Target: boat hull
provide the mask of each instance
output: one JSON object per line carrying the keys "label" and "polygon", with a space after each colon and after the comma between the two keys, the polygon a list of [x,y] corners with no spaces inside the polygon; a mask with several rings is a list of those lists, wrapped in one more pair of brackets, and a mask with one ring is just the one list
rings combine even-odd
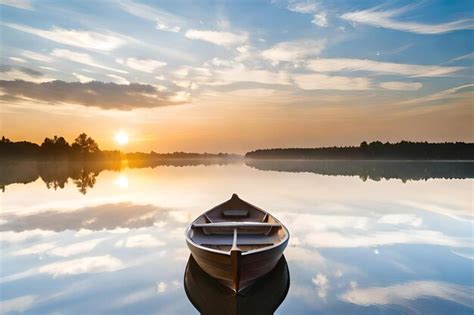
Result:
{"label": "boat hull", "polygon": [[270,248],[266,248],[259,251],[244,252],[240,254],[237,260],[233,260],[230,253],[215,251],[204,248],[188,241],[187,244],[195,260],[202,269],[208,274],[230,289],[237,293],[243,290],[255,282],[255,280],[265,275],[272,270],[273,270],[282,256],[283,252],[287,245],[289,239]]}

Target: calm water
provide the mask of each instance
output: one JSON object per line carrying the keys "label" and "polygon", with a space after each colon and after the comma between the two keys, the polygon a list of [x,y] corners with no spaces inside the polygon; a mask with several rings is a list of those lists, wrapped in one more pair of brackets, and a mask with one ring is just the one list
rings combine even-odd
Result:
{"label": "calm water", "polygon": [[[20,312],[27,314],[194,314],[198,312],[187,297],[183,280],[189,256],[183,233],[185,226],[203,211],[227,199],[235,192],[242,198],[271,212],[290,229],[291,239],[285,255],[291,281],[288,293],[276,314],[470,314],[474,313],[473,184],[473,164],[353,163],[337,164],[323,163],[310,164],[259,163],[221,165],[161,166],[142,168],[113,167],[83,170],[79,167],[38,165],[4,165],[1,174],[2,183],[0,228],[2,248],[0,270],[0,312],[6,314]],[[276,298],[272,290],[284,298],[286,281],[283,270],[254,292],[248,301]],[[226,300],[211,296],[215,290],[198,280],[189,290],[210,295],[203,297],[217,306]]]}

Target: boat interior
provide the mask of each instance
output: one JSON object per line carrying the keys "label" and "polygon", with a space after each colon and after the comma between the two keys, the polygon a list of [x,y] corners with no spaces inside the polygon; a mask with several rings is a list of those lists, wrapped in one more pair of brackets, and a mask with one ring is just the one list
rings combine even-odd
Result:
{"label": "boat interior", "polygon": [[208,211],[196,219],[191,226],[188,232],[189,238],[195,243],[202,246],[213,249],[228,252],[232,250],[238,250],[245,252],[275,245],[283,241],[287,232],[277,220],[266,212],[244,201],[234,194],[231,199],[219,205]]}

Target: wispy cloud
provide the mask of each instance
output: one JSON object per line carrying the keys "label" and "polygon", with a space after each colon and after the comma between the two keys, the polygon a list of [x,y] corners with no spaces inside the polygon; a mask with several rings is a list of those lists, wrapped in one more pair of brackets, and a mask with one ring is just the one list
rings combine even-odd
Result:
{"label": "wispy cloud", "polygon": [[472,287],[465,286],[443,282],[429,281],[413,281],[385,287],[356,288],[341,295],[339,298],[343,301],[364,306],[376,305],[380,306],[393,305],[399,305],[405,307],[409,307],[412,302],[418,299],[436,298],[464,305],[473,308],[474,304],[472,297]]}
{"label": "wispy cloud", "polygon": [[288,61],[292,62],[304,59],[310,56],[314,56],[319,55],[321,51],[325,48],[326,44],[326,40],[298,40],[300,41],[282,42],[277,44],[261,53],[262,57],[275,63],[282,61]]}
{"label": "wispy cloud", "polygon": [[397,90],[412,91],[419,90],[423,86],[421,83],[417,82],[383,82],[379,84],[379,86],[385,89],[392,90]]}
{"label": "wispy cloud", "polygon": [[31,51],[26,51],[26,50],[22,52],[21,55],[29,59],[50,63],[54,60],[50,57],[46,55],[39,53]]}
{"label": "wispy cloud", "polygon": [[242,64],[238,64],[233,67],[229,68],[224,68],[216,70],[212,80],[207,84],[212,85],[220,85],[233,83],[238,82],[252,82],[264,84],[290,85],[289,75],[285,72],[282,71],[278,72],[274,72],[266,70],[254,70],[249,68]]}
{"label": "wispy cloud", "polygon": [[33,7],[31,1],[27,0],[0,0],[0,5],[5,5],[21,9],[29,10],[33,10]]}
{"label": "wispy cloud", "polygon": [[[7,231],[24,232],[22,231],[38,232],[42,231],[41,235],[49,231],[61,232],[67,230],[87,230],[91,231],[110,230],[115,230],[118,228],[136,228],[153,226],[155,222],[161,219],[167,213],[167,209],[163,209],[153,205],[143,205],[124,202],[125,203],[113,203],[75,209],[72,211],[64,211],[63,209],[53,210],[39,210],[26,215],[0,215],[0,218],[8,221],[0,226],[0,231]],[[127,91],[128,87],[118,86],[114,84],[104,84],[106,88],[110,88],[112,93],[114,88],[124,91],[124,95],[117,94],[117,102],[122,98],[123,103],[130,102],[123,96],[128,94],[153,93],[154,89],[151,86],[135,84]],[[95,87],[101,84],[91,83],[82,85],[77,83],[67,83],[63,82],[59,84],[57,93],[55,90],[48,91],[52,94],[58,94],[61,90],[61,84],[66,95],[70,94],[74,94],[68,87],[68,85],[76,85],[76,88],[83,86],[84,89],[90,89],[92,95],[100,98],[103,93]],[[32,94],[30,97],[37,99],[43,99],[42,92],[49,93],[46,91],[39,91],[40,87],[32,87],[37,90],[38,95]],[[50,100],[45,99],[47,101],[54,101],[55,97],[50,94]],[[9,239],[8,235],[1,234],[2,238]],[[58,101],[63,101],[64,96],[58,97]],[[19,238],[23,233],[14,233]],[[24,233],[23,239],[28,234]],[[105,102],[105,100],[101,100],[98,102]],[[140,87],[145,89],[140,91]]]}
{"label": "wispy cloud", "polygon": [[131,236],[123,240],[119,240],[115,245],[118,247],[135,248],[146,248],[157,247],[165,245],[165,243],[164,242],[159,240],[153,236],[149,234],[139,234],[141,235],[137,235]]}
{"label": "wispy cloud", "polygon": [[47,251],[50,250],[55,247],[55,243],[42,243],[27,248],[23,248],[20,250],[14,252],[11,254],[15,256],[32,255],[43,254]]}
{"label": "wispy cloud", "polygon": [[89,31],[69,29],[65,29],[53,26],[50,30],[39,29],[23,25],[8,23],[1,23],[10,28],[38,36],[52,41],[71,46],[79,47],[92,50],[107,51],[113,50],[125,44],[127,42],[122,38],[113,34],[107,34]]}
{"label": "wispy cloud", "polygon": [[365,247],[384,246],[396,244],[426,244],[444,246],[467,247],[473,246],[469,240],[451,237],[439,232],[430,230],[409,230],[387,231],[371,231],[364,234],[345,232],[341,233],[337,232],[330,232],[310,233],[305,236],[304,240],[306,243],[319,248],[350,248]]}
{"label": "wispy cloud", "polygon": [[26,296],[22,296],[14,298],[1,301],[0,302],[0,309],[4,315],[12,312],[16,313],[20,313],[24,312],[29,309],[33,306],[38,296],[34,295],[24,295]]}
{"label": "wispy cloud", "polygon": [[419,217],[413,214],[388,214],[383,216],[377,221],[378,223],[394,225],[403,225],[420,226],[422,223],[422,218]]}
{"label": "wispy cloud", "polygon": [[452,75],[456,72],[465,69],[464,67],[454,67],[432,66],[423,65],[405,64],[386,62],[381,62],[372,60],[362,59],[334,58],[330,59],[318,59],[310,60],[307,65],[310,69],[319,72],[357,71],[372,72],[378,74],[390,74],[403,75],[415,77],[440,77]]}
{"label": "wispy cloud", "polygon": [[108,255],[98,256],[87,257],[53,263],[43,266],[39,268],[39,273],[51,274],[54,278],[62,276],[67,276],[90,273],[113,272],[124,268],[122,261],[115,257]]}
{"label": "wispy cloud", "polygon": [[205,30],[189,29],[185,34],[186,38],[205,41],[213,44],[227,47],[232,46],[243,44],[248,40],[248,35],[243,33],[234,33],[222,31],[209,30]]}
{"label": "wispy cloud", "polygon": [[30,68],[22,67],[0,66],[0,80],[25,80],[39,83],[44,82],[48,82],[54,80],[53,78],[47,77],[41,72]]}
{"label": "wispy cloud", "polygon": [[464,19],[445,23],[433,24],[428,24],[398,20],[395,18],[413,9],[415,5],[410,5],[400,8],[388,10],[384,10],[379,6],[369,9],[360,11],[356,11],[343,14],[341,18],[352,22],[390,29],[421,34],[440,34],[460,30],[474,29],[474,19]]}
{"label": "wispy cloud", "polygon": [[[413,98],[406,101],[400,102],[400,104],[419,104],[438,101],[447,99],[458,98],[466,97],[467,92],[468,93],[468,97],[472,97],[473,93],[471,88],[474,87],[474,84],[467,84],[464,85],[448,89],[425,96],[417,98]],[[467,90],[466,93],[459,93],[462,90]]]}
{"label": "wispy cloud", "polygon": [[474,52],[470,53],[454,58],[449,61],[449,63],[462,60],[474,60]]}
{"label": "wispy cloud", "polygon": [[79,63],[97,68],[103,69],[120,73],[127,73],[127,71],[117,69],[105,66],[102,65],[93,60],[89,54],[76,52],[64,49],[54,49],[51,54],[52,56],[60,58],[74,62]]}
{"label": "wispy cloud", "polygon": [[293,78],[295,82],[301,89],[310,90],[368,90],[373,88],[371,80],[367,78],[363,77],[330,76],[321,74],[301,74],[299,75],[294,75]]}
{"label": "wispy cloud", "polygon": [[157,8],[127,0],[119,0],[118,3],[121,8],[128,13],[147,20],[154,21],[156,24],[156,28],[159,30],[171,32],[179,32],[181,29],[184,22],[183,18],[179,16]]}
{"label": "wispy cloud", "polygon": [[17,62],[24,63],[28,63],[26,60],[18,57],[9,57],[10,60]]}
{"label": "wispy cloud", "polygon": [[167,65],[167,63],[161,61],[149,59],[125,58],[127,59],[125,59],[119,58],[115,61],[123,65],[126,65],[132,69],[148,73],[153,73],[156,69]]}
{"label": "wispy cloud", "polygon": [[128,84],[130,83],[127,79],[117,75],[112,74],[108,74],[107,77],[111,78],[114,83],[121,84]]}
{"label": "wispy cloud", "polygon": [[315,1],[290,1],[288,4],[287,9],[294,12],[307,14],[310,13],[316,13],[319,7],[317,2]]}
{"label": "wispy cloud", "polygon": [[64,257],[68,257],[81,254],[88,252],[92,250],[99,244],[105,240],[105,238],[94,239],[75,243],[63,246],[56,246],[47,252],[52,255]]}

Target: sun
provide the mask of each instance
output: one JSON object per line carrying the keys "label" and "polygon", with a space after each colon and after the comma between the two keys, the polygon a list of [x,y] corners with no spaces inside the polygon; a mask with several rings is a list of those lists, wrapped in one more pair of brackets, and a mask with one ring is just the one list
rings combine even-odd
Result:
{"label": "sun", "polygon": [[123,131],[120,131],[116,133],[114,137],[116,143],[120,145],[124,145],[128,143],[129,139],[128,135],[127,133]]}

